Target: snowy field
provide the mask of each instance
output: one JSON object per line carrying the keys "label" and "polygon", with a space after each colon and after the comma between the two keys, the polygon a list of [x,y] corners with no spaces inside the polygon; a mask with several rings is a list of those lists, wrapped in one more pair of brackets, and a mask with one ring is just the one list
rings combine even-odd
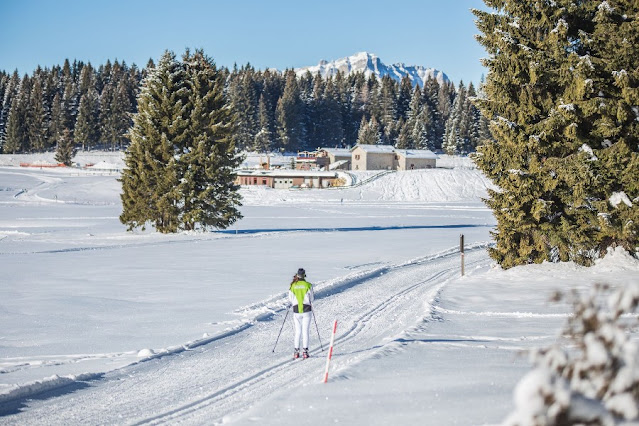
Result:
{"label": "snowy field", "polygon": [[[97,169],[47,169],[16,167],[19,162],[53,161],[47,157],[0,156],[0,424],[137,424],[141,423],[322,425],[329,424],[497,424],[513,410],[512,393],[517,381],[531,368],[522,350],[553,343],[569,311],[567,306],[547,302],[553,289],[586,288],[594,281],[620,285],[639,278],[638,262],[616,251],[588,270],[571,264],[529,266],[505,271],[495,268],[485,252],[495,220],[480,200],[490,183],[466,159],[442,158],[443,169],[393,173],[356,188],[333,190],[300,190],[242,189],[244,219],[225,232],[160,235],[150,231],[127,233],[117,218],[121,212],[118,173]],[[292,361],[292,325],[289,315],[274,353],[275,340],[285,317],[285,295],[291,277],[302,266],[315,286],[317,327],[312,330],[311,360]],[[118,154],[96,153],[76,157],[79,164],[123,164]],[[339,321],[328,384],[321,383],[333,320]],[[465,277],[460,276],[459,234],[466,238]]]}

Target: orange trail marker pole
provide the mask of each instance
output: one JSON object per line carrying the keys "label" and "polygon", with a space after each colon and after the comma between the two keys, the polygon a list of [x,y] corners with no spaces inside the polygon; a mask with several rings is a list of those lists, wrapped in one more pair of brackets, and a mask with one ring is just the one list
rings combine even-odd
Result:
{"label": "orange trail marker pole", "polygon": [[327,357],[326,367],[324,376],[323,383],[327,383],[329,370],[330,361],[332,357],[334,342],[337,326],[337,320],[334,321],[333,329],[331,337],[329,351]]}

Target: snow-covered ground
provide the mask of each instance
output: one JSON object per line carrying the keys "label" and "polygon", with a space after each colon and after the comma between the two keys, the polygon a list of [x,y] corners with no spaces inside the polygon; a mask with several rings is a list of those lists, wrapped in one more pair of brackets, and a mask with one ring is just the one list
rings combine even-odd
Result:
{"label": "snow-covered ground", "polygon": [[[496,424],[511,412],[513,386],[531,368],[520,350],[552,343],[568,313],[567,306],[547,303],[554,288],[585,288],[595,281],[618,285],[639,277],[639,263],[617,251],[588,270],[571,264],[529,266],[503,271],[493,266],[485,251],[495,220],[480,200],[489,184],[467,159],[442,158],[449,168],[389,174],[360,187],[337,190],[302,190],[242,189],[244,219],[227,231],[202,234],[159,235],[151,231],[127,233],[117,219],[121,211],[117,174],[104,170],[22,168],[16,163],[50,159],[0,157],[0,424],[130,424],[134,423],[239,424]],[[285,295],[290,277],[302,266],[316,287],[316,326],[312,335],[312,358],[303,362],[291,360],[292,323],[288,317],[274,352],[275,340],[285,317]],[[333,320],[339,321],[328,384],[321,383]],[[123,165],[118,154],[92,153],[77,162]],[[466,238],[465,277],[460,276],[459,234]]]}

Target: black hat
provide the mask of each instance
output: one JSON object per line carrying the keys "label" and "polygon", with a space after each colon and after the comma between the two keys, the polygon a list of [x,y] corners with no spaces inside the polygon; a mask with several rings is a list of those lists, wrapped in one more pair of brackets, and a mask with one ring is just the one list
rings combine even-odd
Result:
{"label": "black hat", "polygon": [[297,278],[304,278],[306,273],[305,274],[305,270],[303,268],[299,268],[296,275],[299,277]]}

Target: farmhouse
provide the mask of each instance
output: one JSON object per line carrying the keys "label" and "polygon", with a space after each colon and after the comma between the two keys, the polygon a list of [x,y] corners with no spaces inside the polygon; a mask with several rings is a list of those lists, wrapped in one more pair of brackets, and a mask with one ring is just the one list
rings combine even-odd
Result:
{"label": "farmhouse", "polygon": [[358,170],[362,171],[369,170],[391,170],[395,169],[395,158],[394,147],[390,145],[376,145],[358,144],[350,150],[352,157],[352,170]]}
{"label": "farmhouse", "polygon": [[395,149],[396,170],[409,170],[430,168],[434,168],[436,165],[436,159],[438,158],[431,150],[403,150]]}
{"label": "farmhouse", "polygon": [[253,185],[266,186],[277,189],[286,189],[295,187],[302,188],[325,188],[333,186],[338,177],[337,172],[302,170],[288,170],[280,169],[278,170],[240,170],[236,172],[236,184],[243,185]]}
{"label": "farmhouse", "polygon": [[340,169],[349,171],[352,157],[350,149],[342,148],[322,148],[318,150],[317,156],[318,164],[320,164],[320,159],[322,159],[321,164],[331,170],[335,170]]}
{"label": "farmhouse", "polygon": [[415,149],[407,150],[397,149],[390,145],[373,145],[359,144],[350,150],[352,157],[352,170],[409,170],[431,168],[436,167],[437,155],[429,150],[419,150]]}

